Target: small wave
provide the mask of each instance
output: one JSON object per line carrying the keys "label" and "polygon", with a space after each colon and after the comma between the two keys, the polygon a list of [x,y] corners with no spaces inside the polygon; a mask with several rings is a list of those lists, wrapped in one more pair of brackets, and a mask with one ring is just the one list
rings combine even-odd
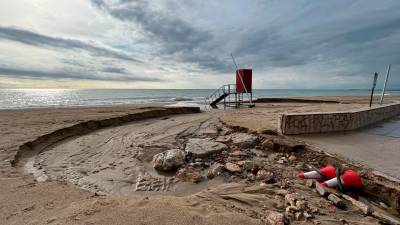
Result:
{"label": "small wave", "polygon": [[179,97],[175,97],[177,98],[173,98],[172,101],[192,101],[195,100],[191,98]]}

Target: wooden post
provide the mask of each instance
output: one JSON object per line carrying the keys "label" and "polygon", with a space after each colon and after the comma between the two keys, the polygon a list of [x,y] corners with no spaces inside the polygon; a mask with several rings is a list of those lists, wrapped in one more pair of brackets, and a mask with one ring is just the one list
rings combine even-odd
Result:
{"label": "wooden post", "polygon": [[391,64],[388,65],[388,66],[386,75],[384,84],[381,97],[380,101],[380,105],[382,105],[385,92],[387,84],[388,78],[390,72],[391,66]]}
{"label": "wooden post", "polygon": [[372,105],[374,90],[375,89],[378,76],[378,74],[376,71],[374,74],[374,78],[372,86],[370,101],[370,108]]}

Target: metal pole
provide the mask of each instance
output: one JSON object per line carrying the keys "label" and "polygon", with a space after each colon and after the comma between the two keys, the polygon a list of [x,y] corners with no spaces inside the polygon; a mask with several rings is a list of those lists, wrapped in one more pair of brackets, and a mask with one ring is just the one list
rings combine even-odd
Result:
{"label": "metal pole", "polygon": [[384,85],[382,92],[381,98],[380,101],[380,105],[382,105],[385,92],[387,84],[388,78],[390,72],[391,66],[391,64],[388,65],[388,66],[386,75]]}
{"label": "metal pole", "polygon": [[376,88],[376,82],[378,77],[378,73],[376,71],[374,74],[374,78],[372,86],[370,101],[370,105],[369,105],[371,108],[372,104],[373,97],[375,86]]}

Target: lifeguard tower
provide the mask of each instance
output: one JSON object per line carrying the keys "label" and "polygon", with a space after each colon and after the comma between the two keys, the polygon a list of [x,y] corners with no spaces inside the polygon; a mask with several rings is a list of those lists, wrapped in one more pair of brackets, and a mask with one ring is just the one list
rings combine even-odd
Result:
{"label": "lifeguard tower", "polygon": [[[256,106],[252,102],[252,69],[236,69],[236,84],[227,84],[222,86],[215,91],[208,97],[205,99],[212,108],[218,108],[217,105],[219,102],[223,101],[224,108],[229,107],[233,107],[238,108],[242,105],[246,105],[250,108]],[[234,101],[230,98],[234,95]],[[246,96],[246,102],[244,99]]]}

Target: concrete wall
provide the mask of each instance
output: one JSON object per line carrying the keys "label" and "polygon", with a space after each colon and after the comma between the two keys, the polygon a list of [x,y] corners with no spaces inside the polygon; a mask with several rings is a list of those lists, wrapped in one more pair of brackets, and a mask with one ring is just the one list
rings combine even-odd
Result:
{"label": "concrete wall", "polygon": [[352,130],[366,126],[395,116],[400,114],[400,103],[395,103],[382,106],[375,106],[368,108],[350,111],[342,112],[305,113],[294,113],[282,114],[280,120],[280,132],[287,135],[292,134],[320,133],[327,132]]}

